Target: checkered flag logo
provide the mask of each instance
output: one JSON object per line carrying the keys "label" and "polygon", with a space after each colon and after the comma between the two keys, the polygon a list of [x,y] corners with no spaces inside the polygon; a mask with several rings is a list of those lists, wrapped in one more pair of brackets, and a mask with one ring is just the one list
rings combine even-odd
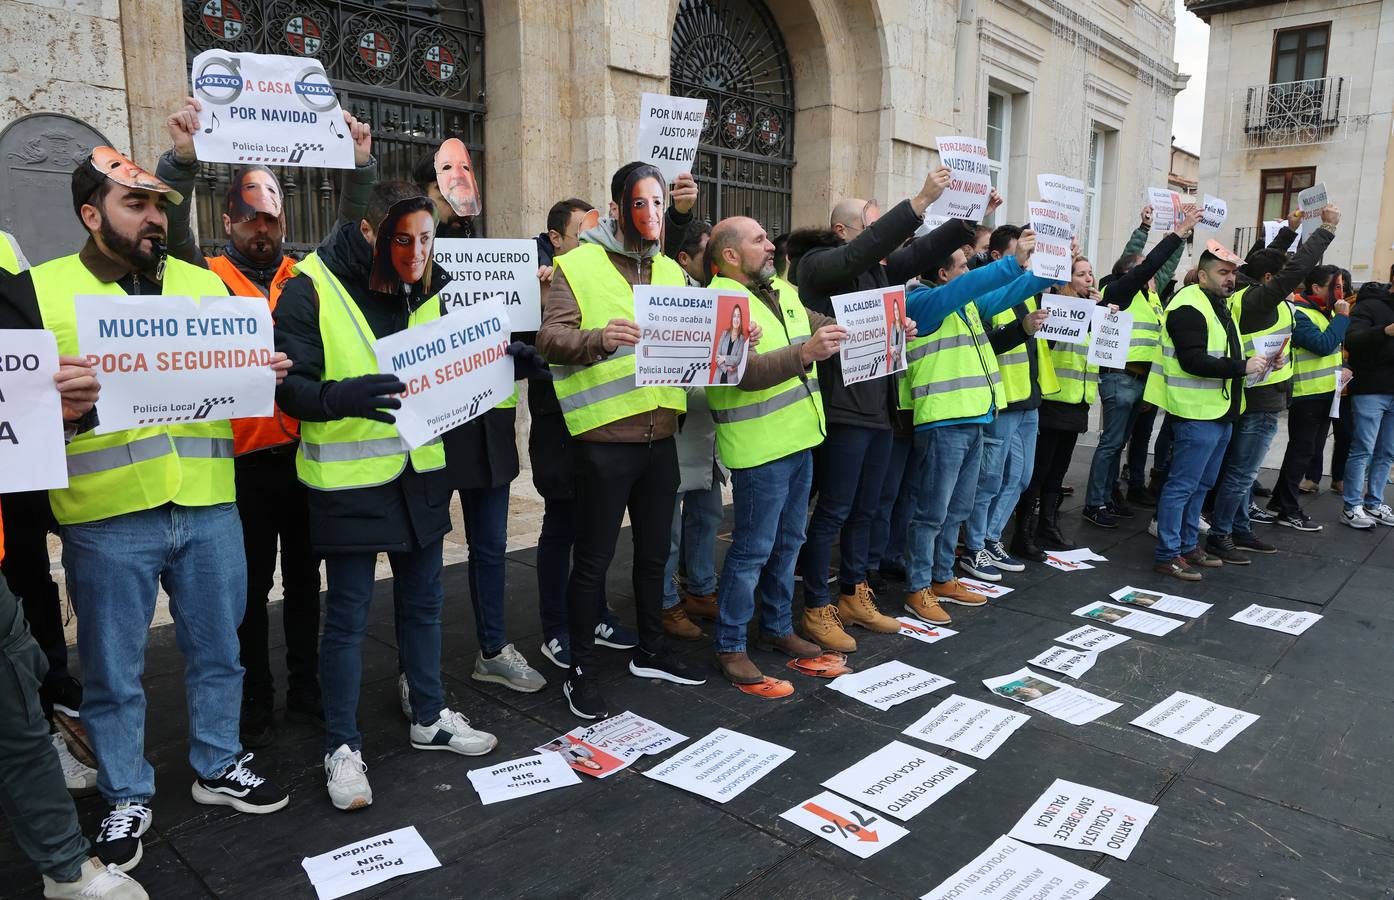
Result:
{"label": "checkered flag logo", "polygon": [[204,398],[200,403],[192,417],[193,420],[201,420],[206,418],[214,408],[220,405],[225,405],[233,403],[235,398],[231,397],[215,397],[213,398]]}
{"label": "checkered flag logo", "polygon": [[294,145],[292,152],[288,158],[288,162],[292,164],[299,164],[305,153],[310,151],[323,152],[325,148],[323,144],[317,143],[299,142]]}
{"label": "checkered flag logo", "polygon": [[708,363],[705,361],[701,361],[687,364],[679,381],[683,384],[689,384],[693,382],[698,371],[706,367]]}

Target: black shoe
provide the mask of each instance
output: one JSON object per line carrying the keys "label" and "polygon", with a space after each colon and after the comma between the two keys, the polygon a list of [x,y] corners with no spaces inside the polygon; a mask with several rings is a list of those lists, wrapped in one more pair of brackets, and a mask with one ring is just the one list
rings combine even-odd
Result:
{"label": "black shoe", "polygon": [[1285,526],[1303,532],[1317,532],[1323,529],[1322,525],[1314,522],[1304,511],[1300,510],[1295,513],[1284,515],[1280,514],[1277,521],[1278,525]]}
{"label": "black shoe", "polygon": [[1046,554],[1036,543],[1036,537],[1040,515],[1040,501],[1023,498],[1018,504],[1015,515],[1015,528],[1011,545],[1011,552],[1016,558],[1041,563],[1046,562]]}
{"label": "black shoe", "polygon": [[1255,483],[1252,492],[1253,496],[1267,498],[1272,496],[1272,490],[1263,486],[1259,483]]}
{"label": "black shoe", "polygon": [[666,648],[655,654],[651,654],[639,647],[629,663],[629,670],[633,675],[643,678],[653,678],[686,685],[703,685],[707,679]]}
{"label": "black shoe", "polygon": [[1256,524],[1260,524],[1271,525],[1276,523],[1278,518],[1278,514],[1253,504],[1251,504],[1248,511],[1248,516],[1251,523]]}
{"label": "black shoe", "polygon": [[253,773],[246,765],[254,756],[249,752],[212,778],[197,777],[192,788],[192,796],[196,802],[207,805],[229,806],[238,811],[251,814],[266,814],[278,811],[287,805],[289,798],[286,792],[264,778]]}
{"label": "black shoe", "polygon": [[240,733],[241,742],[244,748],[261,749],[273,743],[275,739],[275,729],[272,703],[244,697],[241,708]]}
{"label": "black shoe", "polygon": [[1237,533],[1233,535],[1234,545],[1239,549],[1254,553],[1271,554],[1276,554],[1278,551],[1276,547],[1258,539],[1252,534],[1243,534]]}
{"label": "black shoe", "polygon": [[1238,551],[1231,535],[1218,535],[1213,533],[1208,537],[1206,549],[1208,553],[1219,558],[1223,563],[1233,565],[1249,565],[1252,561],[1248,556]]}
{"label": "black shoe", "polygon": [[118,805],[103,819],[93,844],[93,852],[104,865],[115,865],[121,872],[129,872],[141,861],[143,854],[141,837],[151,826],[153,814],[148,806],[138,803]]}
{"label": "black shoe", "polygon": [[1126,519],[1133,518],[1135,514],[1131,507],[1129,507],[1121,491],[1116,488],[1113,491],[1109,502],[1107,506],[1110,512],[1117,518],[1122,518]]}
{"label": "black shoe", "polygon": [[1125,499],[1130,503],[1145,508],[1156,508],[1156,497],[1149,489],[1141,485],[1136,486],[1130,486]]}
{"label": "black shoe", "polygon": [[1086,506],[1081,514],[1084,520],[1098,527],[1112,529],[1118,527],[1117,520],[1107,507],[1090,507]]}
{"label": "black shoe", "polygon": [[312,690],[308,689],[302,690],[296,689],[287,692],[286,699],[285,713],[287,720],[323,728],[325,724],[324,713],[320,691],[317,687]]}
{"label": "black shoe", "polygon": [[1038,519],[1036,535],[1036,544],[1040,549],[1048,551],[1073,550],[1077,548],[1064,536],[1059,527],[1059,517],[1063,496],[1059,494],[1042,494],[1040,500],[1041,513]]}
{"label": "black shoe", "polygon": [[582,673],[579,668],[573,668],[571,674],[563,685],[563,693],[572,712],[579,717],[590,720],[603,719],[609,715],[606,704],[594,677]]}
{"label": "black shoe", "polygon": [[80,718],[80,711],[83,695],[83,687],[77,679],[70,675],[46,680],[40,688],[40,697],[44,704],[50,706],[56,711],[74,719]]}

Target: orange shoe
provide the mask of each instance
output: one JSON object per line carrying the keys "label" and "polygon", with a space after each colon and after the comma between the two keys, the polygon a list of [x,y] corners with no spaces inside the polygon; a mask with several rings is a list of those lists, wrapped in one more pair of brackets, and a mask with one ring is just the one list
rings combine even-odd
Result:
{"label": "orange shoe", "polygon": [[875,597],[869,585],[864,582],[857,585],[855,593],[850,595],[841,595],[837,608],[842,621],[849,625],[857,625],[878,633],[892,634],[899,632],[900,624],[895,619],[880,612],[875,603]]}
{"label": "orange shoe", "polygon": [[943,610],[935,596],[930,589],[925,588],[911,593],[907,593],[904,605],[905,610],[924,622],[935,625],[950,625],[953,619]]}
{"label": "orange shoe", "polygon": [[988,599],[983,595],[969,590],[956,579],[951,579],[950,581],[941,583],[932,583],[931,590],[938,599],[944,602],[973,607],[985,605]]}

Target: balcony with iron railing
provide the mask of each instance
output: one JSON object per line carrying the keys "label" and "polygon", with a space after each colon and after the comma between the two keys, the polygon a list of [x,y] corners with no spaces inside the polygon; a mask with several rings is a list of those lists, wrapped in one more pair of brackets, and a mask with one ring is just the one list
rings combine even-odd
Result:
{"label": "balcony with iron railing", "polygon": [[1349,116],[1344,114],[1346,80],[1345,76],[1329,76],[1322,78],[1272,84],[1255,85],[1234,93],[1231,108],[1232,127],[1229,132],[1231,148],[1247,150],[1314,145],[1343,140],[1346,135]]}

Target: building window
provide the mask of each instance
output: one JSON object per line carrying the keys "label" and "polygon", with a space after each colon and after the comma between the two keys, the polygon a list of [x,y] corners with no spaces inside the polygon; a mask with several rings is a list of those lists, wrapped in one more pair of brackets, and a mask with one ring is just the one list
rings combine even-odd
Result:
{"label": "building window", "polygon": [[1270,78],[1270,83],[1275,84],[1320,79],[1326,76],[1330,28],[1330,22],[1312,26],[1279,30],[1275,32]]}
{"label": "building window", "polygon": [[1085,216],[1080,243],[1082,249],[1089,259],[1097,261],[1098,255],[1101,214],[1101,201],[1108,148],[1108,134],[1096,127],[1091,131],[1089,139],[1089,149],[1085,181]]}
{"label": "building window", "polygon": [[[989,90],[986,137],[990,174],[994,188],[1006,201],[1009,189],[1008,176],[1010,162],[1011,140],[1012,96],[995,90]],[[984,220],[984,224],[995,226],[1000,224],[998,212],[1003,212],[1002,221],[1005,221],[1005,210],[1011,205],[1005,202],[1003,206]]]}
{"label": "building window", "polygon": [[1293,169],[1265,170],[1261,172],[1260,214],[1258,223],[1286,218],[1289,212],[1297,207],[1299,192],[1313,186],[1316,182],[1315,167]]}

